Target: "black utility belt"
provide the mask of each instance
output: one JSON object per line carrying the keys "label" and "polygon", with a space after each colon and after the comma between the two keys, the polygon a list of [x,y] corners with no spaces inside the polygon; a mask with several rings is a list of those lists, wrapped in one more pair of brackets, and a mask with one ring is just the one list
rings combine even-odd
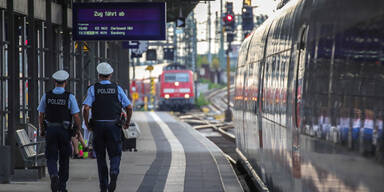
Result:
{"label": "black utility belt", "polygon": [[46,121],[46,123],[48,127],[53,126],[61,126],[65,129],[69,129],[71,127],[71,123],[69,121],[59,122],[52,122]]}
{"label": "black utility belt", "polygon": [[119,126],[123,125],[122,124],[121,120],[116,119],[114,120],[94,120],[90,121],[92,122],[91,124],[113,124]]}
{"label": "black utility belt", "polygon": [[115,124],[119,122],[119,120],[94,120],[93,122],[97,124],[101,123],[108,124]]}

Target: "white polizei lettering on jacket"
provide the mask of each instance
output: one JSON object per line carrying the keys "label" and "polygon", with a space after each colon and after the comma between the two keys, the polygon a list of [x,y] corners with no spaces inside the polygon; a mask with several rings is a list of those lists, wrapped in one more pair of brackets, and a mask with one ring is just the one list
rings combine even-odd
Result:
{"label": "white polizei lettering on jacket", "polygon": [[115,94],[115,89],[113,88],[109,88],[107,89],[103,88],[99,88],[98,90],[97,88],[97,93],[100,94]]}
{"label": "white polizei lettering on jacket", "polygon": [[47,104],[60,105],[65,105],[66,104],[66,100],[64,99],[47,99]]}
{"label": "white polizei lettering on jacket", "polygon": [[186,166],[186,158],[183,146],[182,145],[165,122],[160,119],[160,117],[154,112],[150,112],[151,115],[155,121],[159,125],[170,145],[172,153],[171,154],[171,163],[164,189],[164,191],[171,192],[176,191],[174,192],[184,191],[184,185]]}

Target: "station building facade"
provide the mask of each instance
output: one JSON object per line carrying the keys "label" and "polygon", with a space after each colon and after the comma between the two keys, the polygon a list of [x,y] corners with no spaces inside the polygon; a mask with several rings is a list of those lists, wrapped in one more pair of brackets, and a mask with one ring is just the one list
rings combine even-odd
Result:
{"label": "station building facade", "polygon": [[33,139],[34,130],[28,129],[28,123],[38,127],[38,116],[37,107],[43,94],[55,86],[51,76],[54,72],[60,69],[67,70],[71,75],[66,89],[73,93],[80,104],[86,94],[88,86],[97,80],[96,64],[104,61],[110,63],[115,70],[112,79],[120,84],[126,91],[129,85],[128,50],[121,48],[121,42],[117,41],[72,41],[72,4],[75,0],[0,0],[0,149],[9,148],[3,153],[11,158],[11,169],[21,167],[18,156],[19,151],[16,146],[16,130],[25,128]]}

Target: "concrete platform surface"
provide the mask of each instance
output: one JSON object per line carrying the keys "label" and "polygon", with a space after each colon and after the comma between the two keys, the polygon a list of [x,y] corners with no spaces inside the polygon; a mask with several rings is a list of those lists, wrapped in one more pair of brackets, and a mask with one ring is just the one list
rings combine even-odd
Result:
{"label": "concrete platform surface", "polygon": [[[153,191],[177,191],[198,192],[203,191],[214,192],[225,191],[232,192],[243,191],[237,178],[230,164],[219,148],[206,138],[186,124],[175,120],[170,114],[163,112],[135,112],[133,119],[139,126],[142,132],[137,144],[138,152],[123,152],[118,181],[117,191],[125,192],[138,191],[142,192]],[[70,192],[78,192],[99,191],[97,168],[96,159],[71,159],[70,164],[70,178],[67,185]],[[13,182],[10,184],[0,184],[0,192],[16,192],[23,191],[38,192],[49,191],[49,179],[47,177],[43,179],[35,182]]]}

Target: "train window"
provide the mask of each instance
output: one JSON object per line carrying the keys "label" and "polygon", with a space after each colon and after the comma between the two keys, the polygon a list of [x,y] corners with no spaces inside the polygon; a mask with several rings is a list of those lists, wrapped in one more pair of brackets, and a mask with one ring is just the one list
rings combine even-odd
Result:
{"label": "train window", "polygon": [[253,79],[252,72],[249,68],[252,64],[248,64],[245,73],[245,80],[244,84],[245,88],[245,110],[250,112],[252,103],[251,100],[253,92],[252,83]]}
{"label": "train window", "polygon": [[271,62],[272,58],[270,57],[269,56],[266,60],[265,64],[264,73],[262,93],[262,103],[263,109],[262,109],[265,114],[269,114],[270,110],[269,109],[269,97],[270,89],[269,91],[270,85],[269,87],[270,77],[270,71],[272,60]]}
{"label": "train window", "polygon": [[[284,115],[285,113],[286,115],[287,107],[287,90],[288,84],[289,66],[289,60],[290,52],[288,51],[286,52],[285,53],[284,62],[283,67],[284,65],[284,74],[283,85],[282,102],[282,111]],[[286,126],[286,120],[287,120],[285,115],[284,116],[284,117],[281,123],[282,123],[282,125]]]}
{"label": "train window", "polygon": [[274,121],[277,119],[275,119],[276,117],[275,115],[276,113],[275,109],[276,103],[275,99],[276,95],[276,88],[277,90],[276,83],[276,73],[278,66],[279,59],[278,58],[278,54],[274,55],[272,60],[273,60],[272,64],[271,73],[270,89],[270,100],[271,114],[270,119]]}
{"label": "train window", "polygon": [[251,110],[253,109],[254,111],[252,112],[256,113],[258,109],[258,104],[259,98],[258,100],[259,94],[258,96],[259,88],[259,71],[261,66],[260,65],[260,61],[256,62],[255,61],[255,66],[253,70],[253,78],[254,76],[253,83],[253,88],[252,99],[253,105]]}
{"label": "train window", "polygon": [[164,76],[165,83],[166,82],[188,82],[189,80],[189,74],[187,73],[166,73]]}
{"label": "train window", "polygon": [[242,107],[243,99],[243,94],[244,96],[243,89],[244,75],[244,71],[245,65],[242,65],[238,67],[237,72],[236,79],[235,96],[235,109],[241,110],[243,106]]}
{"label": "train window", "polygon": [[315,26],[310,32],[315,39],[308,48],[309,66],[305,73],[311,77],[305,88],[310,90],[303,90],[308,103],[304,103],[305,120],[307,128],[306,133],[312,136],[317,136],[327,140],[347,146],[369,156],[376,155],[379,159],[384,157],[383,113],[384,103],[384,71],[384,67],[381,57],[383,37],[381,31],[384,31],[384,26],[382,17],[359,23],[342,30],[338,26],[334,26],[327,24]]}
{"label": "train window", "polygon": [[275,85],[276,83],[276,97],[275,95],[276,110],[275,110],[278,115],[280,114],[280,105],[281,99],[280,95],[281,91],[281,75],[282,59],[284,52],[282,52],[282,53],[278,55],[278,66],[276,70],[276,77],[275,75],[276,80]]}

